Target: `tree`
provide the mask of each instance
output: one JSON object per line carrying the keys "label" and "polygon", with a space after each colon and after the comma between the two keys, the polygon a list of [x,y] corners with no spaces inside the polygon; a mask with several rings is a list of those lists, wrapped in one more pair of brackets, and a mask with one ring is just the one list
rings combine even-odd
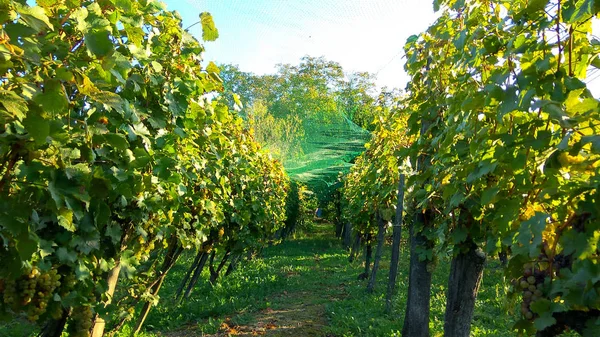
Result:
{"label": "tree", "polygon": [[337,106],[334,94],[343,79],[342,67],[337,63],[320,58],[306,56],[301,59],[301,63],[297,66],[286,64],[278,65],[278,75],[273,85],[273,89],[267,97],[270,106],[269,110],[275,117],[290,116],[298,116],[306,123],[318,121],[325,122],[333,118],[337,118]]}
{"label": "tree", "polygon": [[375,97],[375,93],[376,87],[374,82],[375,76],[366,72],[351,73],[347,76],[347,80],[343,82],[337,95],[340,109],[353,122],[363,128],[370,131],[374,130],[372,123],[378,114],[376,110]]}

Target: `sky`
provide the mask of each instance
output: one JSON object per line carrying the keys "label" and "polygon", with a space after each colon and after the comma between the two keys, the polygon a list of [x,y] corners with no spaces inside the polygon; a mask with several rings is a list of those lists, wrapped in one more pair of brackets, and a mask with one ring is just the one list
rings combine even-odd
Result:
{"label": "sky", "polygon": [[[405,61],[402,47],[409,36],[425,31],[437,17],[433,10],[432,0],[164,0],[169,10],[177,10],[183,18],[183,26],[187,27],[197,22],[201,12],[210,12],[221,35],[215,42],[206,42],[204,60],[222,64],[237,64],[241,70],[261,75],[275,73],[277,63],[298,64],[301,57],[307,55],[316,57],[323,56],[329,60],[339,62],[346,72],[366,71],[377,75],[377,86],[404,89],[408,79],[403,68]],[[600,98],[600,71],[593,70],[585,81],[594,96]],[[201,41],[201,24],[191,27],[190,32]],[[600,37],[600,20],[593,19],[593,32]]]}
{"label": "sky", "polygon": [[[275,73],[277,63],[298,64],[301,57],[308,55],[316,57],[323,56],[329,60],[339,62],[346,72],[366,71],[377,75],[377,85],[392,88],[404,88],[408,79],[403,69],[404,61],[402,47],[409,36],[424,31],[436,18],[431,1],[427,0],[163,0],[170,10],[176,10],[182,15],[184,28],[196,22],[201,12],[210,11],[221,36],[214,42],[205,43],[206,52],[204,56],[205,61],[214,61],[219,64],[228,63],[238,65],[242,71],[264,74]],[[191,33],[201,40],[201,25],[190,28]]]}

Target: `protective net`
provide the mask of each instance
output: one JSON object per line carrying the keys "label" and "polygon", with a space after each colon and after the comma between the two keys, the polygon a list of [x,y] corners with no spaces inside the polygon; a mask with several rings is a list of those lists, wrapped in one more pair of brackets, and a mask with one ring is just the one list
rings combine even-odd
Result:
{"label": "protective net", "polygon": [[349,120],[344,114],[340,113],[338,118],[326,121],[307,121],[305,128],[306,133],[302,144],[303,154],[298,157],[284,161],[284,166],[291,178],[306,184],[321,200],[327,199],[338,183],[339,172],[346,173],[352,165],[353,160],[364,150],[364,144],[370,139],[370,133]]}

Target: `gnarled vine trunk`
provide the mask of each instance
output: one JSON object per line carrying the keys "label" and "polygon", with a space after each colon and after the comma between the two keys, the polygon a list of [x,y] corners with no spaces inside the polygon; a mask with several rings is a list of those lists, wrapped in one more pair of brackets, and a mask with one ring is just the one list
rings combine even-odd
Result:
{"label": "gnarled vine trunk", "polygon": [[224,255],[222,259],[216,269],[214,267],[214,257],[215,255],[214,250],[212,255],[211,255],[209,267],[210,271],[210,280],[209,280],[211,284],[214,284],[218,278],[222,269],[227,261],[230,255],[230,251],[228,250],[227,250]]}
{"label": "gnarled vine trunk", "polygon": [[[159,278],[157,282],[151,287],[151,292],[153,296],[157,296],[169,271],[175,264],[183,250],[183,248],[177,245],[173,242],[164,260],[159,273]],[[150,311],[152,304],[151,302],[145,302],[140,314],[139,318],[133,333],[132,332],[132,336],[135,336],[140,331]]]}
{"label": "gnarled vine trunk", "polygon": [[46,322],[44,326],[41,330],[37,337],[61,337],[64,329],[66,325],[67,320],[70,314],[70,310],[64,308],[60,319],[51,319]]}
{"label": "gnarled vine trunk", "polygon": [[343,237],[343,244],[346,249],[352,248],[351,247],[352,243],[352,226],[350,222],[345,222],[344,224]]}
{"label": "gnarled vine trunk", "polygon": [[209,255],[208,253],[203,253],[194,271],[191,279],[188,284],[185,292],[181,299],[181,300],[189,298],[193,289],[197,282],[206,263],[208,259]]}
{"label": "gnarled vine trunk", "polygon": [[357,232],[355,236],[354,242],[351,249],[349,256],[349,262],[352,263],[356,258],[356,257],[359,253],[360,248],[361,244],[361,235]]}
{"label": "gnarled vine trunk", "polygon": [[197,254],[194,260],[186,273],[177,290],[175,298],[180,299],[187,284],[194,271],[199,263],[200,260],[205,253],[201,250],[197,253]]}
{"label": "gnarled vine trunk", "polygon": [[230,275],[235,269],[238,263],[242,256],[241,254],[237,254],[235,255],[234,255],[229,264],[226,270],[225,275],[226,276]]}
{"label": "gnarled vine trunk", "polygon": [[425,236],[421,233],[416,231],[415,226],[424,226],[430,222],[431,215],[429,209],[425,213],[419,212],[416,214],[415,219],[410,227],[410,243],[411,251],[409,273],[409,284],[404,324],[402,332],[403,337],[429,337],[429,320],[430,306],[431,284],[431,273],[428,267],[429,259],[420,260],[417,251],[417,246],[428,250],[430,244]]}
{"label": "gnarled vine trunk", "polygon": [[365,248],[365,262],[364,273],[360,274],[358,278],[363,280],[369,278],[371,265],[372,253],[371,234],[367,234],[366,240],[367,244]]}
{"label": "gnarled vine trunk", "polygon": [[[423,229],[431,226],[433,216],[432,211],[427,205],[425,210],[419,210],[415,202],[415,209],[416,211],[414,219],[410,226],[410,253],[409,284],[404,323],[402,334],[403,337],[429,337],[429,322],[430,306],[431,284],[431,272],[428,266],[429,260],[420,258],[417,252],[417,246],[422,250],[432,249],[432,245],[423,233]],[[431,157],[424,153],[418,157],[417,164],[417,172],[425,172],[431,165]],[[428,132],[431,125],[431,119],[424,118],[421,122],[421,127],[420,132],[421,136]],[[429,64],[425,68],[429,70]]]}
{"label": "gnarled vine trunk", "polygon": [[452,259],[450,274],[448,283],[447,300],[444,329],[444,336],[449,337],[469,337],[472,318],[474,310],[476,298],[482,277],[486,257],[483,251],[470,239],[466,244],[468,251],[460,253]]}

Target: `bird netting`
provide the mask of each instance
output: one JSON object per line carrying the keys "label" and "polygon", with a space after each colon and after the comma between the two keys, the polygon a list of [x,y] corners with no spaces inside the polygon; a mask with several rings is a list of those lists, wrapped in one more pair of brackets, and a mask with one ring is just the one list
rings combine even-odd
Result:
{"label": "bird netting", "polygon": [[338,176],[340,172],[346,173],[352,165],[352,160],[364,151],[364,144],[370,139],[370,133],[355,124],[346,117],[342,115],[334,120],[318,122],[310,121],[305,130],[306,134],[302,143],[303,155],[284,161],[284,165],[290,177],[305,184],[322,199],[327,197],[334,188],[338,181]]}

